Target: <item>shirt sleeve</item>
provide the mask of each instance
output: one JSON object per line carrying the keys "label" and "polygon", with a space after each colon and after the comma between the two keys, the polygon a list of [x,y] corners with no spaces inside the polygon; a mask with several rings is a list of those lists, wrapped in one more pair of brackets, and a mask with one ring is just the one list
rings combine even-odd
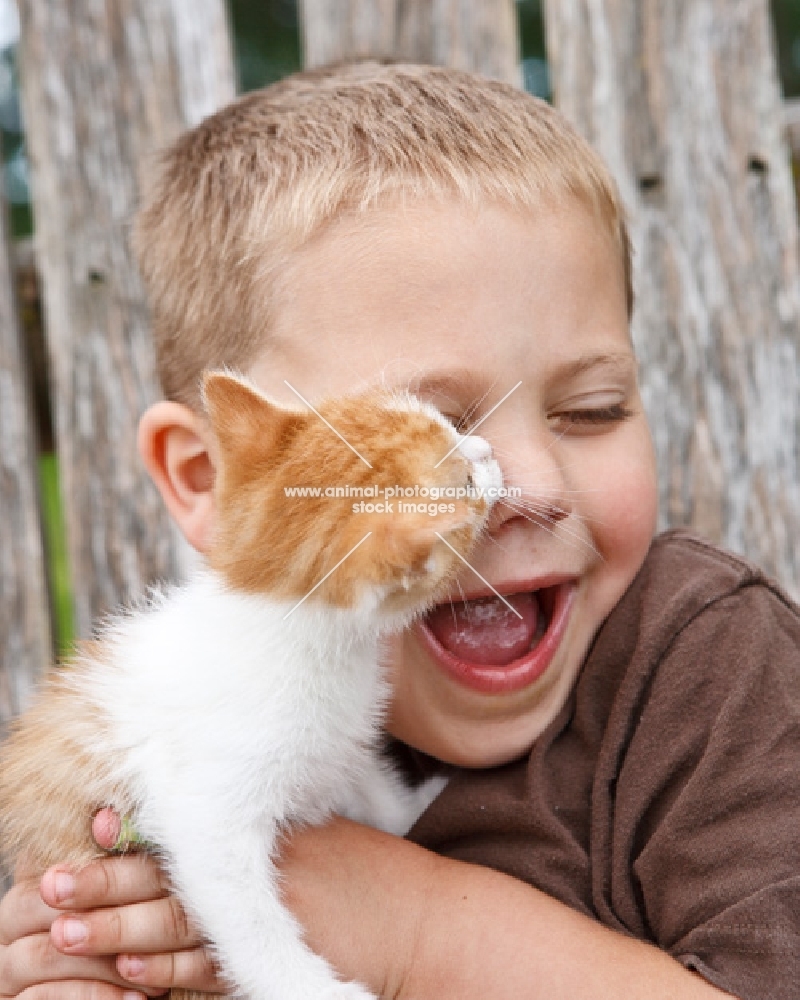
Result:
{"label": "shirt sleeve", "polygon": [[623,923],[649,939],[717,986],[744,1000],[800,1000],[800,620],[796,609],[767,586],[752,584],[708,605],[681,630],[662,657],[631,716],[630,737],[612,789],[614,815],[608,848],[612,859],[607,903]]}

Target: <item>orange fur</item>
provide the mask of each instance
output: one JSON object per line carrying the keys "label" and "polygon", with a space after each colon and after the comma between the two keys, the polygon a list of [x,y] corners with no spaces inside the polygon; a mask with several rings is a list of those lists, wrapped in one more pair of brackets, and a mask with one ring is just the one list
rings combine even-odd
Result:
{"label": "orange fur", "polygon": [[3,745],[0,757],[0,840],[4,862],[10,869],[19,864],[39,874],[56,861],[79,867],[102,854],[91,838],[91,823],[94,812],[105,805],[113,805],[123,811],[129,808],[130,800],[123,790],[113,785],[103,760],[87,751],[94,734],[102,731],[107,724],[96,705],[87,700],[77,698],[73,680],[83,669],[88,657],[102,660],[104,653],[101,643],[86,643],[69,666],[52,670],[46,678],[36,700],[26,714],[12,724],[11,735]]}
{"label": "orange fur", "polygon": [[[205,377],[205,401],[219,446],[219,464],[215,486],[219,528],[208,561],[236,590],[300,600],[370,531],[370,545],[362,545],[315,593],[315,599],[340,607],[352,607],[365,587],[382,589],[397,605],[434,599],[434,591],[457,566],[457,560],[435,533],[442,532],[465,555],[482,523],[486,502],[475,498],[453,500],[454,511],[431,517],[425,514],[352,513],[353,498],[287,498],[283,487],[313,485],[465,487],[472,467],[457,451],[435,467],[453,446],[453,436],[427,412],[393,407],[398,398],[379,390],[320,404],[319,413],[373,465],[371,469],[314,413],[281,410],[240,379],[213,372]],[[9,869],[19,864],[37,875],[56,862],[79,868],[102,854],[91,837],[92,816],[108,804],[123,814],[134,810],[134,791],[114,784],[109,763],[102,758],[99,746],[113,742],[99,740],[110,723],[80,680],[99,665],[115,670],[108,646],[100,641],[84,644],[68,665],[50,672],[30,710],[15,723],[0,751],[0,845]],[[438,574],[431,574],[427,561],[438,551]],[[173,1000],[192,1000],[195,994],[173,990]]]}
{"label": "orange fur", "polygon": [[[85,750],[92,733],[100,732],[106,723],[96,705],[88,700],[77,702],[71,681],[89,655],[95,660],[104,657],[102,643],[86,643],[69,665],[51,670],[31,708],[12,724],[11,734],[0,750],[0,849],[5,870],[12,872],[17,866],[31,876],[40,876],[52,864],[63,864],[76,870],[106,854],[94,842],[91,832],[92,818],[98,809],[109,804],[124,815],[134,805],[128,792],[112,782],[102,759]],[[193,991],[170,990],[170,1000],[226,1000]]]}
{"label": "orange fur", "polygon": [[[206,400],[220,444],[221,466],[216,484],[219,527],[209,562],[237,590],[301,599],[369,531],[373,542],[357,550],[316,593],[316,599],[344,608],[356,602],[362,584],[385,585],[417,600],[416,584],[434,547],[444,548],[435,532],[447,533],[449,542],[465,554],[474,539],[475,526],[486,505],[483,501],[455,501],[456,512],[433,517],[417,514],[352,513],[353,498],[286,498],[284,486],[326,484],[361,486],[464,486],[469,464],[456,453],[437,469],[433,467],[452,447],[451,437],[424,412],[396,411],[388,423],[386,407],[391,395],[380,391],[321,404],[318,411],[364,456],[370,456],[371,470],[314,413],[296,413],[276,407],[238,379],[211,373],[205,379]],[[89,752],[93,736],[107,725],[98,708],[73,682],[93,662],[107,657],[103,644],[86,642],[68,665],[50,672],[30,710],[15,723],[0,752],[0,838],[3,859],[10,868],[21,862],[39,873],[56,861],[79,866],[102,854],[91,839],[91,819],[96,810],[109,804],[124,812],[133,805],[129,792],[112,784],[105,761]]]}
{"label": "orange fur", "polygon": [[[87,656],[95,660],[103,657],[102,643],[87,643],[69,665],[51,670],[31,708],[12,724],[11,734],[0,751],[0,848],[5,869],[11,873],[17,866],[29,875],[40,876],[52,864],[63,864],[76,870],[106,854],[94,842],[91,832],[92,818],[98,809],[111,804],[122,816],[134,805],[128,792],[112,782],[102,759],[85,750],[92,734],[101,730],[106,723],[94,702],[76,699],[72,681]],[[226,1000],[193,991],[174,989],[169,992],[170,1000]]]}
{"label": "orange fur", "polygon": [[[352,513],[354,497],[285,497],[284,488],[309,485],[362,487],[465,486],[470,465],[456,453],[435,469],[435,465],[452,449],[452,437],[425,412],[396,411],[387,422],[386,406],[392,395],[381,390],[321,403],[317,410],[353,447],[349,448],[316,414],[290,412],[274,406],[248,386],[225,376],[208,374],[205,381],[205,396],[220,443],[221,461],[216,487],[216,502],[220,524],[210,555],[210,564],[238,590],[301,599],[371,530],[371,543],[356,550],[319,589],[316,597],[336,606],[353,606],[362,584],[397,586],[409,568],[420,572],[434,547],[444,548],[435,532],[448,533],[448,541],[465,554],[473,540],[475,514],[484,513],[484,500],[452,500],[456,512],[431,516],[420,514]],[[370,469],[352,449],[370,461]]]}

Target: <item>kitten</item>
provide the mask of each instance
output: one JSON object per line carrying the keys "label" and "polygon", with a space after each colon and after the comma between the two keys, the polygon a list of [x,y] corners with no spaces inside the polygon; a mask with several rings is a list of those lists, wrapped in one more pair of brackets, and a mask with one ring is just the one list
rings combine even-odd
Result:
{"label": "kitten", "polygon": [[369,1000],[364,987],[339,981],[327,963],[304,945],[298,924],[280,902],[274,863],[277,836],[284,824],[321,822],[335,812],[402,835],[443,786],[441,778],[409,790],[380,755],[380,730],[389,693],[380,663],[381,639],[404,628],[441,595],[486,523],[491,501],[471,495],[450,500],[434,516],[407,508],[371,512],[352,497],[290,497],[284,488],[350,486],[383,488],[403,486],[498,488],[502,477],[485,440],[460,436],[438,411],[410,395],[377,391],[326,402],[315,412],[288,411],[270,402],[243,378],[211,372],[204,381],[205,405],[217,443],[216,532],[208,562],[186,585],[155,594],[140,608],[117,616],[63,668],[50,673],[35,704],[18,722],[0,757],[0,818],[5,859],[42,871],[56,861],[81,866],[99,854],[90,833],[92,815],[106,804],[131,817],[140,836],[154,843],[186,908],[214,943],[222,970],[250,1000]]}

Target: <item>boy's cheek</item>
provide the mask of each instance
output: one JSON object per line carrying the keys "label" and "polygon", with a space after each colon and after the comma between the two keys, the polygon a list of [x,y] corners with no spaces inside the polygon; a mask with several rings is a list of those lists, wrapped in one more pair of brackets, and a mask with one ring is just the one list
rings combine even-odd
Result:
{"label": "boy's cheek", "polygon": [[658,479],[655,455],[648,427],[643,417],[629,433],[620,439],[611,453],[606,455],[598,454],[592,469],[592,478],[600,490],[597,494],[599,504],[603,508],[596,511],[596,533],[602,536],[607,557],[630,552],[635,557],[635,553],[642,548],[646,551],[656,530],[658,510]]}
{"label": "boy's cheek", "polygon": [[598,446],[584,466],[583,490],[586,499],[582,509],[590,541],[600,558],[591,561],[586,581],[584,612],[588,617],[586,626],[596,629],[613,609],[633,581],[646,557],[657,528],[658,504],[658,486],[655,458],[647,427],[643,419],[622,433],[597,442]]}
{"label": "boy's cheek", "polygon": [[656,529],[658,509],[658,490],[655,477],[644,469],[641,474],[621,482],[609,498],[607,516],[605,520],[609,529],[607,543],[622,552],[648,547]]}

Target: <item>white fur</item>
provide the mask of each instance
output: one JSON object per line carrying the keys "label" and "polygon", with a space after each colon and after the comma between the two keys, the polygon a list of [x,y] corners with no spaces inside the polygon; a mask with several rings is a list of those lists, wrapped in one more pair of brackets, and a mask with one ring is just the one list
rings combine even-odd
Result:
{"label": "white fur", "polygon": [[[118,761],[116,778],[138,801],[133,819],[140,835],[160,846],[181,899],[215,944],[224,972],[252,1000],[369,1000],[370,994],[358,984],[340,982],[328,964],[304,945],[299,925],[281,903],[273,859],[279,830],[288,822],[317,824],[335,812],[402,835],[445,784],[437,778],[414,790],[408,789],[377,751],[389,690],[380,665],[381,632],[397,631],[411,620],[412,612],[388,621],[374,600],[354,609],[335,609],[310,600],[299,605],[233,592],[210,570],[202,570],[184,587],[153,596],[147,609],[114,619],[105,633],[111,658],[84,676],[87,696],[110,720],[109,729],[92,749],[107,761]],[[477,443],[474,474],[491,486],[503,483],[496,464]]]}
{"label": "white fur", "polygon": [[280,901],[272,856],[282,823],[319,823],[335,812],[402,835],[444,785],[439,779],[411,791],[376,752],[388,688],[381,670],[375,613],[336,609],[308,602],[292,611],[293,604],[231,592],[211,571],[203,571],[184,587],[155,598],[147,611],[116,620],[109,631],[114,666],[104,663],[86,680],[92,697],[112,722],[104,759],[120,761],[116,778],[134,792],[139,804],[134,820],[139,833],[162,847],[179,895],[215,943],[225,972],[253,1000],[365,1000],[369,995],[361,986],[338,982],[329,966],[303,944],[299,927]]}
{"label": "white fur", "polygon": [[461,454],[470,461],[477,462],[483,461],[489,459],[492,453],[491,446],[488,441],[481,437],[476,435],[467,435],[460,438],[458,449]]}

